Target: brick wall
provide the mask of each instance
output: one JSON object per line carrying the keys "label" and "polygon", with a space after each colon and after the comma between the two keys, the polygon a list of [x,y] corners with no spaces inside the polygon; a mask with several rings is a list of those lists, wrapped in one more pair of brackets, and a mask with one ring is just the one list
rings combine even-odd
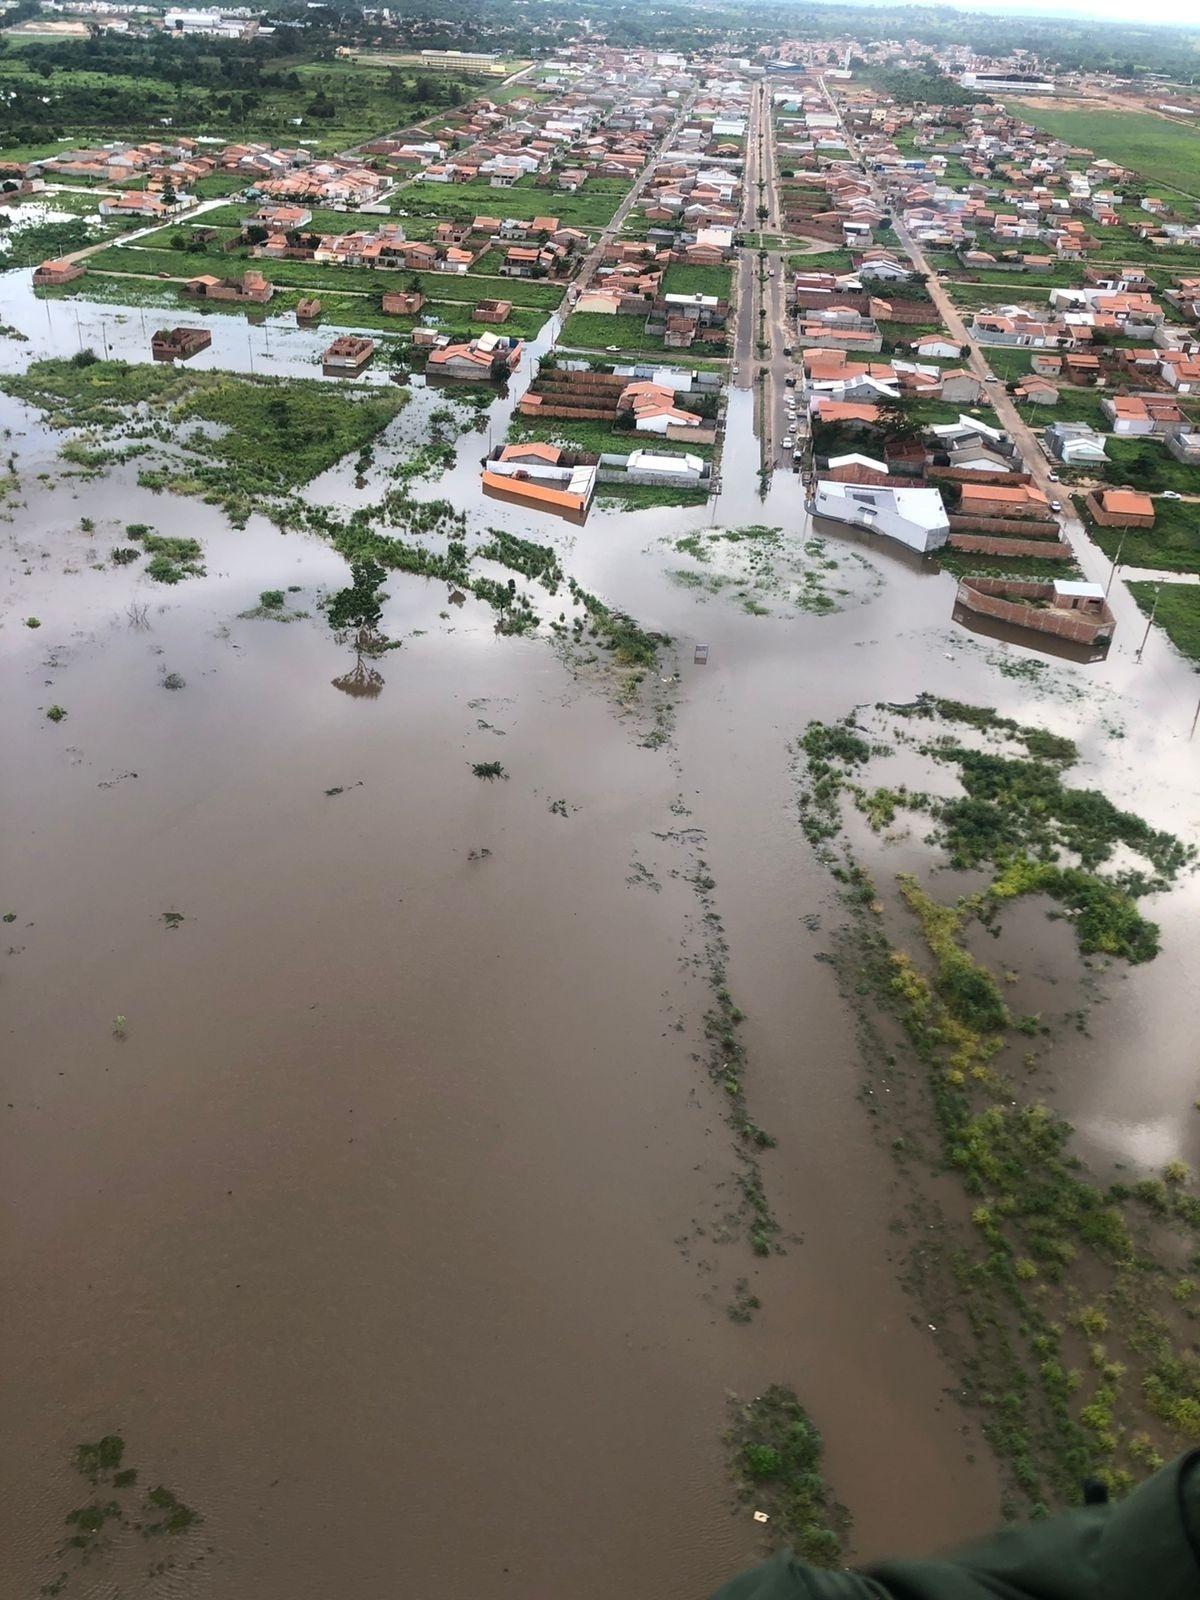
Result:
{"label": "brick wall", "polygon": [[1024,539],[1060,539],[1060,530],[1057,522],[1051,520],[1013,519],[953,513],[948,516],[951,531],[966,532],[974,531]]}
{"label": "brick wall", "polygon": [[1073,553],[1069,545],[1055,541],[981,536],[952,531],[948,540],[949,546],[954,549],[975,554],[1008,557],[1031,557],[1049,560],[1070,560]]}
{"label": "brick wall", "polygon": [[959,581],[956,603],[973,612],[1080,644],[1091,645],[1110,637],[1114,626],[1111,615],[1096,619],[1072,612],[1031,609],[1020,600],[1045,598],[1048,585],[979,578]]}

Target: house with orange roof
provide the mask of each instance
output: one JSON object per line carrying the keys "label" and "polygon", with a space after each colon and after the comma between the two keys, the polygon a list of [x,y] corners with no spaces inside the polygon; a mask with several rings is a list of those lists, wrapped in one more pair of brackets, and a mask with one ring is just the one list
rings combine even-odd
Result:
{"label": "house with orange roof", "polygon": [[1169,386],[1178,393],[1185,394],[1200,393],[1200,360],[1179,350],[1167,350],[1160,353],[1159,372]]}
{"label": "house with orange roof", "polygon": [[429,378],[464,378],[472,380],[499,380],[508,376],[518,366],[522,347],[520,340],[488,331],[467,343],[449,343],[431,348],[427,361],[426,373]]}
{"label": "house with orange roof", "polygon": [[1047,498],[1044,493],[1031,484],[1004,486],[965,483],[961,487],[961,510],[964,515],[986,517],[1046,519],[1049,510]]}
{"label": "house with orange roof", "polygon": [[1085,498],[1085,505],[1092,519],[1101,526],[1148,528],[1153,526],[1155,521],[1155,509],[1153,500],[1149,494],[1128,489],[1108,489],[1100,491],[1092,490]]}
{"label": "house with orange roof", "polygon": [[83,261],[73,261],[61,258],[57,258],[44,261],[34,269],[32,281],[35,288],[60,286],[76,279],[84,274],[85,268]]}
{"label": "house with orange roof", "polygon": [[878,423],[881,413],[878,405],[841,402],[817,395],[811,402],[811,411],[822,423],[839,423],[855,426],[869,426]]}
{"label": "house with orange roof", "polygon": [[1015,399],[1020,403],[1036,405],[1056,405],[1060,397],[1060,389],[1047,379],[1031,373],[1016,384],[1013,391]]}

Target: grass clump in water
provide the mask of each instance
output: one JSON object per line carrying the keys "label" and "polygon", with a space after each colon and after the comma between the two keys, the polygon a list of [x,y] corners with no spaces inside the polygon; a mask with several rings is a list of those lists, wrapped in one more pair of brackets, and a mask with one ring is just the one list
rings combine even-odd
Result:
{"label": "grass clump in water", "polygon": [[143,1525],[143,1535],[147,1538],[158,1535],[178,1536],[195,1526],[201,1519],[199,1513],[185,1504],[170,1490],[161,1484],[147,1492],[147,1505],[150,1510],[161,1514],[158,1518]]}
{"label": "grass clump in water", "polygon": [[206,575],[202,564],[203,549],[199,541],[188,537],[160,535],[145,525],[132,523],[126,530],[129,537],[139,540],[149,559],[144,570],[148,577],[171,586],[187,577]]}

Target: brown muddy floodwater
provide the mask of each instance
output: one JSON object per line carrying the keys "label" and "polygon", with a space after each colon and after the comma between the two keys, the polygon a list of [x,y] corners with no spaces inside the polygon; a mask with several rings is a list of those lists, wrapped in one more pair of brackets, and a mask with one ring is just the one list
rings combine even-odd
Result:
{"label": "brown muddy floodwater", "polygon": [[[936,1340],[898,1283],[894,1177],[863,1112],[854,1024],[825,963],[838,905],[798,828],[789,745],[808,720],[938,687],[1077,737],[1089,778],[1165,827],[1195,830],[1194,679],[1158,637],[1135,667],[1137,628],[1124,595],[1110,660],[1006,678],[1000,664],[1038,659],[952,628],[953,581],[827,531],[846,606],[828,617],[777,606],[753,616],[726,592],[683,586],[670,540],[709,525],[713,511],[594,512],[579,530],[477,496],[478,434],[440,484],[473,518],[555,544],[582,585],[678,640],[676,731],[659,750],[545,640],[498,638],[483,606],[448,607],[442,586],[394,575],[383,626],[404,644],[378,661],[376,694],[339,692],[354,662],[313,605],[346,571],[322,543],[136,488],[132,467],[97,482],[62,477],[55,436],[6,401],[23,489],[3,533],[3,911],[3,1174],[5,1594],[28,1596],[69,1568],[65,1595],[287,1600],[382,1597],[702,1597],[761,1549],[747,1508],[732,1509],[721,1440],[727,1396],[792,1383],[824,1432],[833,1487],[854,1513],[856,1554],[924,1550],[992,1523],[999,1481]],[[1188,885],[1161,903],[1164,956],[1108,988],[1102,1033],[1068,1060],[1056,1093],[1096,1150],[1132,1163],[1190,1151],[1194,1027],[1178,996],[1194,989],[1196,891]],[[705,859],[729,945],[729,987],[746,1014],[749,1112],[779,1141],[762,1168],[787,1251],[760,1262],[725,1226],[738,1173],[717,1093],[698,1057],[709,991],[692,871]],[[135,1537],[82,1564],[55,1558],[67,1513],[91,1497],[70,1463],[76,1445],[119,1433],[142,1484],[166,1484],[204,1519],[171,1550]],[[783,476],[760,502],[746,394],[734,396],[718,525],[778,524],[797,542],[808,531],[798,485]],[[127,520],[202,539],[209,576],[166,589],[103,561]],[[239,618],[264,588],[293,586],[308,617],[286,625]],[[311,492],[342,507],[378,496],[335,468]],[[748,1327],[726,1314],[741,1277],[764,1304]],[[495,758],[509,781],[479,782],[470,764]]]}

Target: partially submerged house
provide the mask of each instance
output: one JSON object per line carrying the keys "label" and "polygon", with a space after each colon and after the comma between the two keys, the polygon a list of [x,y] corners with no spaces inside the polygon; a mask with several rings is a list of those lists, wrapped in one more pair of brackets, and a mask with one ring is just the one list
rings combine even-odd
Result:
{"label": "partially submerged house", "polygon": [[188,359],[212,344],[212,336],[210,330],[182,327],[157,330],[151,338],[151,352],[154,360],[169,361]]}
{"label": "partially submerged house", "polygon": [[1116,626],[1101,586],[1090,582],[1062,579],[1045,582],[967,576],[959,581],[954,612],[955,620],[964,621],[977,618],[1014,627],[1082,650],[1090,660],[1106,655]]}
{"label": "partially submerged house", "polygon": [[58,258],[44,261],[34,269],[32,282],[35,288],[62,286],[84,275],[84,262]]}
{"label": "partially submerged house", "polygon": [[819,478],[815,483],[809,509],[815,514],[851,524],[894,539],[918,553],[925,554],[941,548],[949,537],[949,521],[939,490],[930,487],[896,488],[881,484],[862,484]]}
{"label": "partially submerged house", "polygon": [[322,354],[322,368],[327,373],[337,375],[347,374],[352,375],[362,370],[373,356],[375,345],[373,339],[360,335],[345,335],[337,337]]}
{"label": "partially submerged house", "polygon": [[426,367],[427,376],[481,381],[502,380],[512,373],[519,363],[522,346],[517,338],[488,332],[467,343],[438,343],[430,350]]}
{"label": "partially submerged house", "polygon": [[585,520],[593,497],[597,475],[597,464],[594,456],[586,460],[569,454],[558,447],[533,441],[501,447],[484,463],[481,476],[484,495],[554,514],[579,524]]}

